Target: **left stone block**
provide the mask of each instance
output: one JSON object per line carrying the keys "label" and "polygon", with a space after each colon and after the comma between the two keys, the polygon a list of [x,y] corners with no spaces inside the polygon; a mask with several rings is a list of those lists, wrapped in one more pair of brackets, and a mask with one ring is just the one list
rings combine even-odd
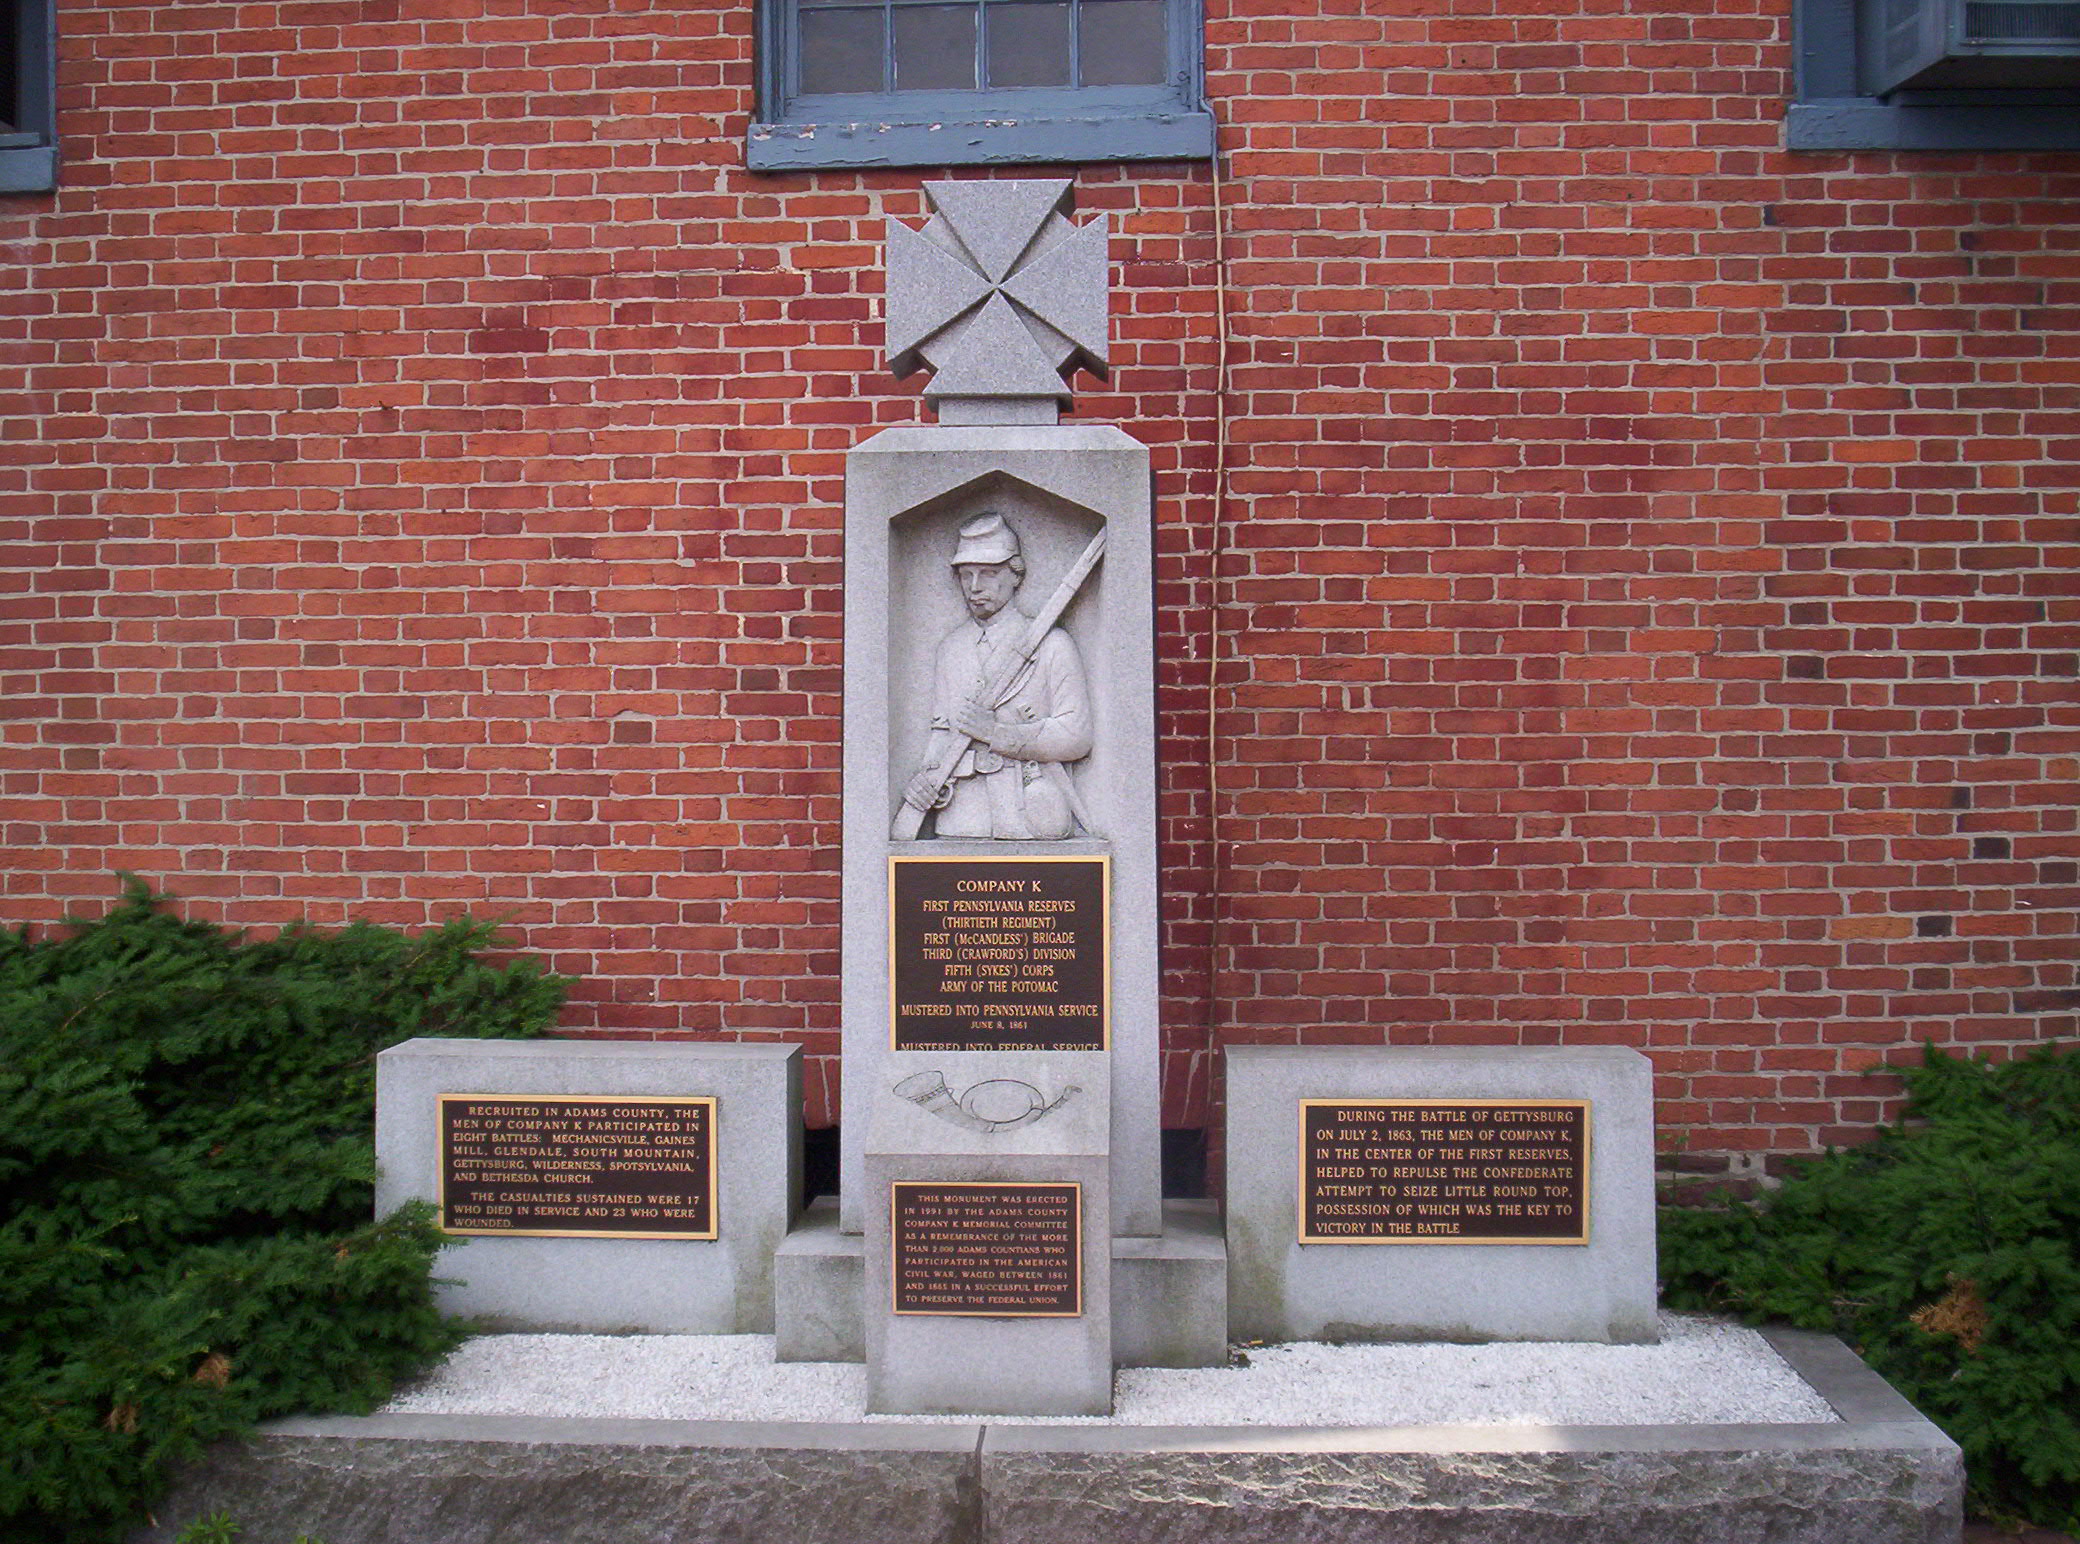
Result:
{"label": "left stone block", "polygon": [[765,1333],[773,1329],[773,1255],[801,1208],[801,1053],[798,1046],[658,1042],[504,1041],[420,1038],[380,1053],[377,1080],[377,1215],[417,1198],[443,1207],[443,1226],[461,1237],[436,1263],[441,1308],[507,1330],[676,1333]]}

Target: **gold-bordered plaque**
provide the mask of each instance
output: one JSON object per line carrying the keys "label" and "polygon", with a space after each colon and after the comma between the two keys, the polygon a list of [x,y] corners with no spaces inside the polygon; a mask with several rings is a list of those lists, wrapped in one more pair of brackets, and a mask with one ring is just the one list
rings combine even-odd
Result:
{"label": "gold-bordered plaque", "polygon": [[1545,1098],[1468,1100],[1350,1098],[1299,1101],[1298,1239],[1303,1244],[1489,1244],[1586,1245],[1589,1240],[1588,1191],[1591,1139],[1590,1100]]}
{"label": "gold-bordered plaque", "polygon": [[1082,1315],[1081,1185],[1075,1182],[896,1182],[891,1182],[891,1304],[894,1314],[1030,1318],[1075,1317]]}
{"label": "gold-bordered plaque", "polygon": [[718,1238],[716,1098],[636,1095],[442,1094],[437,1099],[439,1206],[443,1231],[459,1235],[712,1240]]}
{"label": "gold-bordered plaque", "polygon": [[893,1050],[1104,1050],[1110,1047],[1111,959],[1109,923],[1110,861],[1106,855],[1010,856],[891,856],[889,860],[889,917],[890,1045]]}

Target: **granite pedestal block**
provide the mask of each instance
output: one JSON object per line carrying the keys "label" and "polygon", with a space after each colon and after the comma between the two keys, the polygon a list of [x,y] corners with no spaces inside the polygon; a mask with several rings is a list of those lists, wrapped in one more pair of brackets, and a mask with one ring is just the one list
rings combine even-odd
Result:
{"label": "granite pedestal block", "polygon": [[[1076,1089],[1039,1120],[997,1131],[969,1129],[911,1101],[876,1090],[863,1162],[867,1193],[863,1308],[868,1410],[875,1413],[1073,1415],[1110,1413],[1112,1384],[1112,1255],[1110,1241],[1108,1059],[1103,1052],[934,1053],[928,1058],[957,1089],[988,1079],[1018,1079],[1052,1100]],[[1079,1239],[1076,1311],[1039,1316],[979,1311],[899,1312],[891,1207],[892,1187],[904,1182],[934,1185],[1077,1186]],[[884,1063],[885,1072],[901,1074],[920,1053],[903,1053]]]}
{"label": "granite pedestal block", "polygon": [[775,1360],[781,1362],[861,1362],[866,1358],[863,1316],[864,1235],[840,1231],[836,1197],[824,1196],[810,1205],[775,1254]]}
{"label": "granite pedestal block", "polygon": [[1113,1356],[1117,1367],[1209,1367],[1225,1365],[1228,1355],[1227,1261],[1219,1212],[1212,1201],[1170,1199],[1163,1202],[1164,1230],[1160,1238],[1125,1236],[1112,1240]]}
{"label": "granite pedestal block", "polygon": [[[1227,1207],[1230,1331],[1236,1338],[1269,1340],[1562,1340],[1646,1342],[1657,1338],[1651,1066],[1643,1055],[1626,1049],[1297,1047],[1231,1047],[1227,1054]],[[1591,1104],[1586,1244],[1446,1243],[1300,1243],[1298,1225],[1301,1101],[1309,1099],[1434,1101],[1587,1100]]]}
{"label": "granite pedestal block", "polygon": [[[1218,1210],[1211,1201],[1165,1200],[1163,1235],[1115,1237],[1112,1241],[1113,1360],[1116,1367],[1200,1367],[1224,1365],[1227,1358],[1226,1254]],[[863,1290],[864,1236],[841,1232],[834,1197],[811,1204],[775,1256],[775,1358],[781,1362],[864,1361]]]}
{"label": "granite pedestal block", "polygon": [[413,1198],[436,1202],[439,1195],[437,1105],[439,1095],[613,1095],[715,1098],[715,1239],[470,1236],[442,1253],[436,1266],[442,1310],[511,1330],[685,1333],[754,1333],[773,1328],[773,1256],[798,1211],[801,1186],[801,1052],[798,1046],[643,1042],[513,1041],[420,1038],[380,1053],[377,1070],[378,1216]]}

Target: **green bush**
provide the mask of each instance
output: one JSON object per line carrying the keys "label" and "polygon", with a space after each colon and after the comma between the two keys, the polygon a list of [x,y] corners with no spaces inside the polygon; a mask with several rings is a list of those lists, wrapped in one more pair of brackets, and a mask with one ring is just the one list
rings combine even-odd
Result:
{"label": "green bush", "polygon": [[494,968],[475,957],[497,938],[491,925],[461,918],[416,939],[361,923],[334,934],[299,927],[260,941],[176,917],[134,880],[113,911],[41,938],[0,928],[0,1455],[0,1541],[81,1544],[118,1537],[163,1485],[169,1467],[261,1418],[302,1409],[365,1411],[459,1336],[433,1309],[428,1269],[443,1240],[423,1206],[372,1223],[374,1055],[412,1035],[535,1036],[552,1023],[566,984],[530,961]]}
{"label": "green bush", "polygon": [[1928,1051],[1918,1066],[1902,1068],[1910,1097],[1905,1119],[1864,1147],[1827,1154],[1758,1202],[1662,1210],[1660,1234],[1664,1300],[1670,1306],[1723,1310],[1838,1334],[1952,1437],[1965,1452],[1973,1504],[1986,1514],[2066,1529],[2080,1528],[2080,1053],[2049,1047],[2001,1066]]}
{"label": "green bush", "polygon": [[[243,1536],[243,1528],[229,1513],[220,1511],[195,1520],[185,1527],[177,1537],[173,1544],[238,1544]],[[312,1535],[299,1534],[292,1544],[324,1544]]]}

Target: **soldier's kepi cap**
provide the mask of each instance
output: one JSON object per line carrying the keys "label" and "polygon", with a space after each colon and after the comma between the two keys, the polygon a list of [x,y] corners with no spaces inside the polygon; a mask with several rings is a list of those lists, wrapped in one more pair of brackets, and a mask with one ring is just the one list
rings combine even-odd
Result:
{"label": "soldier's kepi cap", "polygon": [[951,566],[970,564],[1000,564],[1019,561],[1021,553],[1020,543],[1016,533],[999,512],[985,511],[964,523],[960,529],[958,542],[950,561]]}

